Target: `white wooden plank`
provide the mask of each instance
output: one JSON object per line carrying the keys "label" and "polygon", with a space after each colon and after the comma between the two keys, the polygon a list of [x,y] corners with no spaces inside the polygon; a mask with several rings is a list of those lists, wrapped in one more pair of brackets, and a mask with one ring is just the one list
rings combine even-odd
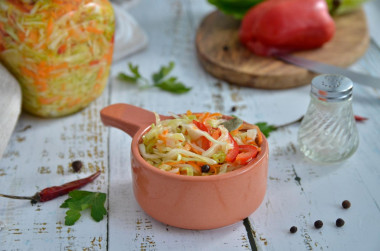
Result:
{"label": "white wooden plank", "polygon": [[[232,100],[226,106],[222,96],[230,96],[230,90],[227,84],[222,83],[215,86],[218,81],[207,75],[196,61],[194,43],[194,36],[197,25],[192,16],[190,2],[180,1],[168,1],[166,4],[161,3],[143,2],[131,12],[148,35],[150,39],[149,46],[144,52],[133,56],[126,60],[139,65],[142,73],[147,76],[171,60],[177,64],[172,74],[178,76],[180,80],[193,88],[189,94],[181,95],[175,95],[154,89],[140,90],[114,79],[112,83],[111,103],[124,102],[136,105],[164,114],[171,112],[182,113],[189,109],[196,111],[206,111],[211,110],[225,112],[230,110]],[[110,135],[110,162],[111,174],[110,189],[111,211],[109,236],[111,250],[118,250],[124,247],[131,250],[143,249],[148,250],[182,250],[186,249],[193,250],[238,249],[246,250],[250,248],[242,221],[222,229],[207,231],[198,231],[184,230],[171,227],[156,221],[144,213],[134,199],[131,186],[130,161],[129,153],[131,138],[123,133],[111,128]],[[126,71],[126,63],[121,63],[113,66],[113,77],[121,71]],[[165,12],[165,15],[154,15],[155,12]]]}

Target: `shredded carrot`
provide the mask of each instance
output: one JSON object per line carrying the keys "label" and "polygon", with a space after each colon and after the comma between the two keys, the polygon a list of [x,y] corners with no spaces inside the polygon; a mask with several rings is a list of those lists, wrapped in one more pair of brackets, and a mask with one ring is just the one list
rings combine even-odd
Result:
{"label": "shredded carrot", "polygon": [[186,162],[191,165],[198,174],[202,173],[202,171],[201,166],[200,166],[194,162],[192,161],[188,161],[190,162]]}
{"label": "shredded carrot", "polygon": [[192,149],[190,148],[192,148],[190,144],[186,142],[184,146],[184,149],[188,151]]}
{"label": "shredded carrot", "polygon": [[[191,145],[190,144],[191,150],[192,151],[197,154],[202,154],[202,152],[198,150]],[[195,142],[190,142],[193,144],[195,144]]]}
{"label": "shredded carrot", "polygon": [[100,89],[102,85],[100,83],[96,83],[94,86],[94,90],[99,90]]}
{"label": "shredded carrot", "polygon": [[209,116],[211,118],[223,116],[222,115],[221,113],[214,113]]}
{"label": "shredded carrot", "polygon": [[50,104],[58,100],[60,98],[56,96],[54,97],[47,98],[43,97],[39,97],[38,99],[41,104]]}
{"label": "shredded carrot", "polygon": [[37,29],[31,29],[29,32],[27,39],[31,41],[33,43],[37,43],[39,38],[39,34]]}
{"label": "shredded carrot", "polygon": [[210,165],[210,170],[214,172],[214,174],[218,174],[217,173],[221,165],[220,164],[216,164],[214,165]]}
{"label": "shredded carrot", "polygon": [[258,128],[258,133],[255,141],[259,147],[260,145],[261,147],[261,145],[263,141],[262,135],[260,130]]}
{"label": "shredded carrot", "polygon": [[165,164],[172,166],[178,164],[182,164],[186,162],[184,161],[180,160],[182,161],[168,162],[162,163]]}
{"label": "shredded carrot", "polygon": [[102,78],[104,69],[105,68],[101,67],[98,72],[96,79],[98,80]]}
{"label": "shredded carrot", "polygon": [[91,61],[90,61],[89,65],[95,65],[99,63],[101,61],[99,60],[93,60]]}
{"label": "shredded carrot", "polygon": [[95,27],[91,26],[87,26],[89,27],[86,27],[86,29],[89,33],[90,32],[97,34],[102,34],[105,32],[101,30],[100,30]]}
{"label": "shredded carrot", "polygon": [[57,53],[60,54],[66,53],[65,52],[67,48],[67,45],[66,44],[62,44],[64,45],[61,45],[58,49]]}
{"label": "shredded carrot", "polygon": [[35,80],[34,84],[37,86],[38,91],[43,92],[45,92],[48,88],[47,81],[44,79],[37,80],[39,79]]}
{"label": "shredded carrot", "polygon": [[201,123],[204,123],[207,118],[208,118],[210,114],[211,113],[207,112],[203,114],[199,119]]}
{"label": "shredded carrot", "polygon": [[21,43],[22,42],[24,41],[26,37],[24,32],[19,30],[17,36],[18,34],[18,37]]}
{"label": "shredded carrot", "polygon": [[48,20],[46,31],[46,37],[49,38],[53,31],[53,19],[51,16]]}

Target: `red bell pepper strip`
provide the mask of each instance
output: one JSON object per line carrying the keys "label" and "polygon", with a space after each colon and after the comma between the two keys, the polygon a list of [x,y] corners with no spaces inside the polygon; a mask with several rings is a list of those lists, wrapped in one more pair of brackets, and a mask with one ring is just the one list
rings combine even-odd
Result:
{"label": "red bell pepper strip", "polygon": [[205,124],[197,121],[195,120],[193,120],[193,123],[201,130],[206,132],[210,132],[209,131]]}
{"label": "red bell pepper strip", "polygon": [[233,138],[229,132],[229,138],[230,140],[233,144],[233,148],[229,150],[226,156],[225,160],[228,162],[233,162],[238,154],[239,152],[239,146],[235,140]]}
{"label": "red bell pepper strip", "polygon": [[203,150],[207,150],[210,146],[210,141],[204,136],[199,137],[196,141],[195,139],[196,146],[197,145],[203,149]]}
{"label": "red bell pepper strip", "polygon": [[244,165],[248,163],[251,160],[256,157],[258,153],[258,149],[254,146],[250,145],[239,145],[239,152],[237,156],[236,157],[235,162],[240,165]]}
{"label": "red bell pepper strip", "polygon": [[[210,142],[205,136],[201,136],[196,142],[198,146],[200,146],[203,150],[207,150],[210,146]],[[208,133],[209,133],[209,131],[205,124],[195,120],[193,120],[193,124],[195,124],[198,128],[199,129]]]}

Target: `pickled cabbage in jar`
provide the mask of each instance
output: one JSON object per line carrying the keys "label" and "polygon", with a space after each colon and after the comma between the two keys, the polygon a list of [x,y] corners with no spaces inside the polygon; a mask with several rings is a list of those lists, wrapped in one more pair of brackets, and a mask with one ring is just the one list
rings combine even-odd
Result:
{"label": "pickled cabbage in jar", "polygon": [[23,94],[23,108],[33,114],[45,117],[56,117],[73,113],[85,107],[102,93],[107,81],[112,59],[115,20],[111,4],[106,0],[0,0],[0,60],[17,79],[21,86]]}

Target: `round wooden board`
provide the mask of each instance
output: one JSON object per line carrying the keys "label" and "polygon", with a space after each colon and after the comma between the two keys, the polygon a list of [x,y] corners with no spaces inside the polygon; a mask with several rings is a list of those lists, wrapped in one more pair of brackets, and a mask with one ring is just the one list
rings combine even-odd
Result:
{"label": "round wooden board", "polygon": [[[238,34],[240,22],[218,11],[215,11],[205,17],[197,31],[196,38],[196,45],[198,57],[205,70],[217,78],[233,84],[258,88],[271,89],[282,89],[295,87],[308,84],[316,74],[305,69],[285,63],[277,59],[256,56],[243,46],[239,41]],[[365,52],[369,44],[369,37],[365,14],[363,10],[359,10],[352,13],[340,16],[334,18],[336,26],[336,32],[332,40],[325,44],[322,48],[306,51],[294,53],[294,55],[300,56],[308,59],[342,67],[346,67],[358,60]]]}

